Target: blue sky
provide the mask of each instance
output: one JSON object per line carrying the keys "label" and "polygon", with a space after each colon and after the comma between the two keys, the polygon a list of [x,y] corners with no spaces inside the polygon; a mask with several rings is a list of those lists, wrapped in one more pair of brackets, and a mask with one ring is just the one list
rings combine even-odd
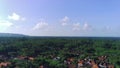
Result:
{"label": "blue sky", "polygon": [[29,35],[40,36],[113,36],[120,37],[120,0],[0,0],[0,32],[5,33],[17,33]]}

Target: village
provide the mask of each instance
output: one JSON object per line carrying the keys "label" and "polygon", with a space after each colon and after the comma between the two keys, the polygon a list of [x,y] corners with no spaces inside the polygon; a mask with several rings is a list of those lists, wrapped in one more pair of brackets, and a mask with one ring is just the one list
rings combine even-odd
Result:
{"label": "village", "polygon": [[[107,56],[100,56],[93,59],[88,56],[89,57],[87,57],[83,59],[76,59],[73,57],[66,58],[63,63],[64,63],[65,66],[66,64],[66,68],[115,68],[115,66],[108,61]],[[25,61],[23,60],[28,61],[36,61],[35,57],[21,56],[16,57],[12,58],[9,58],[4,56],[0,56],[0,59],[2,59],[2,61],[0,61],[0,68],[21,68],[19,66],[15,65],[16,64],[9,61],[6,61],[11,59],[14,60],[12,59],[16,60],[20,60]],[[60,61],[61,59],[61,57],[57,57],[53,56],[55,57],[51,56],[51,59],[54,61]],[[42,64],[38,67],[41,68],[52,68],[50,67],[44,63],[45,64]],[[30,68],[33,68],[31,65]],[[11,67],[12,66],[14,67]]]}

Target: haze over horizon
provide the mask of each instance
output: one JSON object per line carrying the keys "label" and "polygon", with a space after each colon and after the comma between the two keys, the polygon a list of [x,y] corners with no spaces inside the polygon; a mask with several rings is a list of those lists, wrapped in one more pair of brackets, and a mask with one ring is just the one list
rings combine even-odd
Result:
{"label": "haze over horizon", "polygon": [[120,14],[120,8],[119,10],[120,4],[120,0],[70,0],[30,0],[0,0],[0,33],[15,33],[28,35],[35,36],[109,36],[120,37]]}

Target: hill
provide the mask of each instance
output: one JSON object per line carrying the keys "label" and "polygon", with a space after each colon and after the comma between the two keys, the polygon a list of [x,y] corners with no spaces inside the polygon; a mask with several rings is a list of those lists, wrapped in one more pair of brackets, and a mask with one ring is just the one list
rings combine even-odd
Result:
{"label": "hill", "polygon": [[26,37],[28,35],[19,34],[7,33],[0,33],[0,37]]}

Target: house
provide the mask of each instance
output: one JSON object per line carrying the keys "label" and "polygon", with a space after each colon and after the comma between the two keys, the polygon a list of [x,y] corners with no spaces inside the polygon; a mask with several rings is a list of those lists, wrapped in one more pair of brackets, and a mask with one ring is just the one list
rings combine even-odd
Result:
{"label": "house", "polygon": [[0,68],[2,67],[6,67],[12,63],[9,62],[1,62],[0,64]]}

